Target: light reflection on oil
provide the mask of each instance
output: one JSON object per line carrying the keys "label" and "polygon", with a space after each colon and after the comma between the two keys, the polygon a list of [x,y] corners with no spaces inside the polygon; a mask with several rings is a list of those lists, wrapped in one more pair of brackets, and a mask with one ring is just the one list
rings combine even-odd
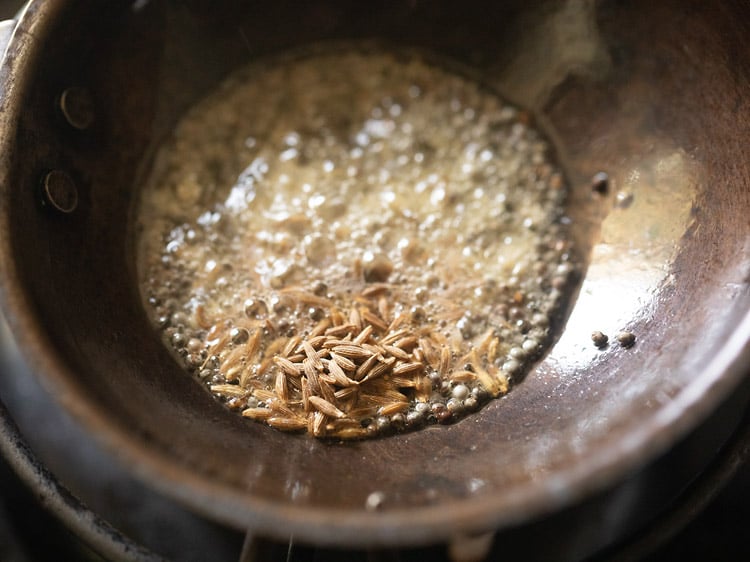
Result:
{"label": "light reflection on oil", "polygon": [[602,224],[600,240],[593,247],[591,260],[576,303],[561,337],[549,357],[561,373],[572,373],[585,366],[602,353],[594,347],[590,337],[593,330],[600,330],[609,336],[612,350],[615,335],[622,330],[632,327],[638,319],[647,318],[658,291],[671,282],[670,266],[674,259],[680,239],[690,223],[692,206],[698,181],[696,168],[682,149],[659,152],[635,165],[631,163],[613,174],[613,191],[610,195],[612,208]]}

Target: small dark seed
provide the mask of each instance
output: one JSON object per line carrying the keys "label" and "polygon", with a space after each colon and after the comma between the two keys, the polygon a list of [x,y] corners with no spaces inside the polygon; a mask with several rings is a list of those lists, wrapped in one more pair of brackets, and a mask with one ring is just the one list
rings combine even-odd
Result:
{"label": "small dark seed", "polygon": [[377,255],[368,260],[365,260],[363,273],[366,282],[386,282],[393,270],[393,264],[385,255]]}
{"label": "small dark seed", "polygon": [[432,409],[432,412],[437,420],[437,422],[443,424],[450,423],[453,418],[453,412],[447,408],[444,404],[435,404]]}
{"label": "small dark seed", "polygon": [[595,331],[591,333],[591,338],[594,344],[597,348],[601,348],[605,347],[608,343],[608,336],[600,331]]}
{"label": "small dark seed", "polygon": [[323,282],[318,281],[313,287],[313,293],[318,296],[326,296],[326,295],[328,291],[328,286]]}
{"label": "small dark seed", "polygon": [[620,345],[625,348],[628,348],[634,345],[636,339],[635,335],[631,332],[627,331],[622,331],[617,336],[617,340]]}

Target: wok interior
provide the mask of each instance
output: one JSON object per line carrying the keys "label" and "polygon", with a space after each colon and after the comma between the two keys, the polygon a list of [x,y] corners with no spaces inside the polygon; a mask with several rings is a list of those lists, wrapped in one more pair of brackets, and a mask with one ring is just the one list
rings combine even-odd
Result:
{"label": "wok interior", "polygon": [[[554,476],[584,467],[597,451],[608,450],[616,468],[616,442],[654,425],[659,413],[697,381],[747,311],[747,218],[750,214],[747,159],[741,154],[748,129],[747,85],[748,53],[742,18],[728,10],[698,3],[572,1],[520,2],[368,2],[366,8],[346,2],[167,2],[96,10],[93,2],[72,3],[61,10],[43,50],[20,122],[11,206],[13,256],[47,344],[63,361],[49,376],[54,392],[110,443],[131,453],[128,458],[163,480],[162,486],[210,513],[240,526],[261,512],[345,525],[338,514],[371,526],[387,523],[385,515],[413,512],[434,522],[453,509],[456,527],[479,530],[502,521],[503,508],[516,520],[535,515],[530,497],[552,496]],[[573,189],[569,208],[583,258],[592,260],[562,337],[539,365],[505,397],[455,425],[345,445],[281,433],[228,412],[178,367],[146,320],[135,282],[131,221],[137,186],[154,148],[183,111],[234,68],[264,54],[316,41],[367,38],[430,49],[470,65],[481,78],[512,100],[533,110],[555,143]],[[34,187],[45,169],[66,169],[79,185],[80,206],[71,216],[57,216],[37,204]],[[54,98],[72,84],[91,89],[97,117],[89,131],[71,131],[54,111]],[[616,345],[598,352],[589,341],[592,329],[613,334],[626,327],[637,335],[636,347],[626,350]],[[600,169],[609,173],[614,187],[606,196],[592,197],[588,179]],[[365,498],[376,489],[386,494],[383,514],[364,514]],[[588,486],[580,481],[571,499]]]}

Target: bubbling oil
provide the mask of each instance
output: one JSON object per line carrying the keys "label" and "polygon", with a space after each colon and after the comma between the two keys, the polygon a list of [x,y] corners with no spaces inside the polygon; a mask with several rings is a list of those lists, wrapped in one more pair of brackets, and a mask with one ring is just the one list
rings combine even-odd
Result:
{"label": "bubbling oil", "polygon": [[139,272],[143,296],[154,325],[185,367],[231,410],[279,429],[342,439],[361,438],[459,419],[509,391],[550,343],[550,320],[564,307],[564,288],[574,268],[563,208],[567,188],[548,141],[530,123],[529,116],[481,84],[415,53],[334,49],[255,63],[236,72],[184,116],[158,154],[139,206]]}

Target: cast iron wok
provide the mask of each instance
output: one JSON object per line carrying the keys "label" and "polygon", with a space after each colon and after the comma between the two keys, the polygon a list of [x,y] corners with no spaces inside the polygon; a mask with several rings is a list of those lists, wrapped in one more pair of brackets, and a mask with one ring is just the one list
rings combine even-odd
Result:
{"label": "cast iron wok", "polygon": [[[571,1],[525,2],[264,2],[102,2],[33,1],[20,17],[0,68],[0,275],[3,307],[19,344],[49,390],[91,432],[157,488],[213,518],[262,535],[338,546],[417,545],[553,521],[579,556],[634,528],[701,470],[735,426],[749,395],[744,373],[748,357],[750,171],[744,149],[749,137],[750,10],[743,3]],[[264,54],[319,41],[361,39],[432,50],[471,66],[480,78],[532,112],[554,142],[574,190],[568,205],[585,268],[575,303],[552,350],[509,395],[457,424],[365,442],[338,444],[280,433],[227,412],[181,370],[147,322],[136,284],[131,223],[138,187],[153,151],[181,113],[234,68]],[[624,328],[637,335],[635,347],[598,350],[589,342],[592,329],[614,334]],[[611,175],[607,194],[592,194],[588,178],[601,169]],[[385,493],[381,511],[365,511],[365,500],[372,491]],[[61,112],[61,95],[84,95]],[[529,552],[546,548],[529,542]]]}

